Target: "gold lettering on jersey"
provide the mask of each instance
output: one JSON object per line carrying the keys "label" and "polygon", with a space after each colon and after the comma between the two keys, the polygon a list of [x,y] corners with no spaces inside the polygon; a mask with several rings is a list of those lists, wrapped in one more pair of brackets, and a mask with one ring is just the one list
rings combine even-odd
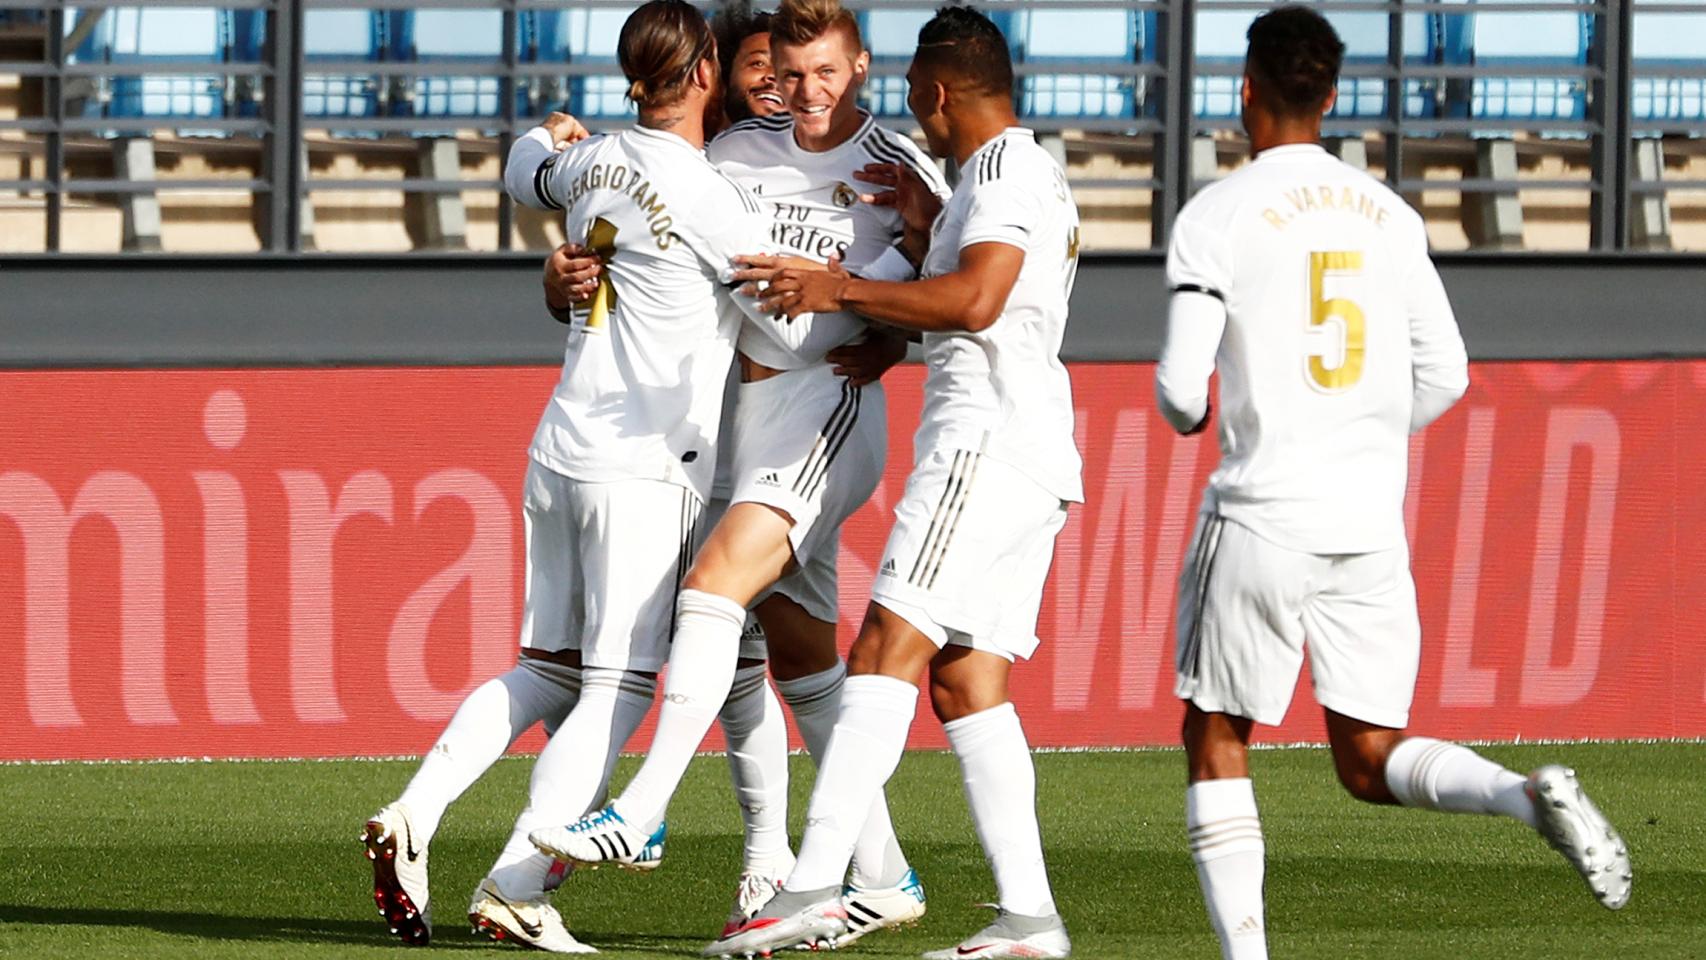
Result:
{"label": "gold lettering on jersey", "polygon": [[1356,214],[1383,229],[1389,216],[1387,209],[1379,204],[1373,197],[1348,185],[1342,186],[1321,185],[1313,187],[1304,187],[1283,191],[1285,203],[1262,209],[1262,219],[1277,230],[1284,230],[1299,216],[1312,213],[1330,211]]}
{"label": "gold lettering on jersey", "polygon": [[622,164],[595,164],[580,175],[571,188],[565,206],[572,207],[592,191],[609,191],[627,195],[645,218],[659,250],[668,250],[674,244],[673,221],[666,204],[641,170],[627,167]]}

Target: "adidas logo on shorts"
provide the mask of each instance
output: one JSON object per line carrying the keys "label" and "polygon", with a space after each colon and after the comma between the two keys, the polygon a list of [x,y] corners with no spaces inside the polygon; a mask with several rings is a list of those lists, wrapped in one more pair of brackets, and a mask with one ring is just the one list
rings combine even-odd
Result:
{"label": "adidas logo on shorts", "polygon": [[879,572],[879,576],[898,576],[895,562],[893,558],[889,558],[883,563]]}
{"label": "adidas logo on shorts", "polygon": [[780,480],[776,473],[772,472],[760,476],[755,482],[758,485],[780,487]]}

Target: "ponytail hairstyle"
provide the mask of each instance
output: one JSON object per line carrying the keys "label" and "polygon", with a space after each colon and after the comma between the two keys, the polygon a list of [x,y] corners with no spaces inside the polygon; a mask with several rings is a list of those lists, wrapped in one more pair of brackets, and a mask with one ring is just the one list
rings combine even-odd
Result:
{"label": "ponytail hairstyle", "polygon": [[624,23],[618,40],[618,59],[629,85],[626,97],[642,109],[667,106],[682,98],[696,66],[705,59],[717,62],[716,42],[704,16],[686,0],[651,0],[638,8]]}

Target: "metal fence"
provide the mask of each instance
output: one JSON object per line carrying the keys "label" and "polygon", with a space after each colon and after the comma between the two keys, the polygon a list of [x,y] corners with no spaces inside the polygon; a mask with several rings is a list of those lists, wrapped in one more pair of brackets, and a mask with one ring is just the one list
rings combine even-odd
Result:
{"label": "metal fence", "polygon": [[[310,175],[306,158],[309,133],[348,142],[415,141],[474,131],[500,158],[535,113],[566,106],[600,126],[625,122],[613,56],[585,37],[620,19],[632,2],[539,0],[224,0],[223,54],[113,53],[79,55],[103,22],[137,3],[0,0],[0,16],[40,21],[41,58],[0,62],[0,72],[39,86],[41,102],[0,123],[0,142],[29,154],[31,175],[0,181],[0,192],[42,200],[46,252],[60,251],[66,196],[136,197],[164,190],[231,189],[251,191],[262,252],[301,253],[310,194],[382,189],[429,196],[495,191],[498,249],[515,248],[515,211],[497,180],[430,174],[381,180]],[[1656,164],[1646,146],[1706,137],[1706,2],[1642,0],[1321,0],[1350,47],[1336,106],[1323,132],[1403,194],[1446,188],[1494,207],[1524,191],[1587,192],[1591,251],[1612,252],[1644,245],[1657,214],[1641,205],[1677,190],[1706,188],[1706,179],[1667,177],[1661,148]],[[1254,0],[994,0],[980,4],[1007,30],[1015,53],[1015,102],[1026,123],[1048,137],[1068,130],[1106,149],[1131,148],[1149,173],[1083,181],[1080,186],[1133,188],[1151,195],[1149,244],[1160,247],[1180,206],[1237,151],[1237,104],[1244,26],[1271,3]],[[118,162],[115,177],[73,177],[67,170],[67,145],[144,139],[160,131],[254,144],[255,177],[199,179],[138,177]],[[902,127],[909,38],[936,3],[908,0],[847,0],[862,18],[875,59],[866,99],[873,111]],[[502,38],[482,55],[399,55],[396,35],[424,11],[485,11]],[[377,38],[361,55],[311,49],[306,28],[321,11],[368,17]],[[1512,157],[1519,142],[1585,156],[1586,176],[1518,176]],[[1445,149],[1472,156],[1461,179],[1427,179],[1413,159]],[[581,40],[553,48],[533,35],[548,18],[578,18]],[[150,0],[147,9],[208,9],[197,0]]]}

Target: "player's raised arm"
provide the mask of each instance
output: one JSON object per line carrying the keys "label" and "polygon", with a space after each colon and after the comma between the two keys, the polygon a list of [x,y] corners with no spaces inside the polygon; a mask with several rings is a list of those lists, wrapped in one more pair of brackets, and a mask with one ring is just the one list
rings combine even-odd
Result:
{"label": "player's raised arm", "polygon": [[513,200],[531,208],[545,210],[560,210],[563,206],[556,198],[551,181],[553,168],[562,151],[571,145],[587,138],[589,133],[573,116],[554,112],[539,126],[533,127],[515,141],[505,165],[505,188]]}
{"label": "player's raised arm", "polygon": [[1413,401],[1410,432],[1419,431],[1445,412],[1463,396],[1468,386],[1468,363],[1465,347],[1449,301],[1436,269],[1427,254],[1424,236],[1413,254],[1406,280],[1405,303],[1409,323],[1413,377]]}
{"label": "player's raised arm", "polygon": [[1182,219],[1177,223],[1169,249],[1167,268],[1170,303],[1166,339],[1156,372],[1155,391],[1160,413],[1176,431],[1187,435],[1206,428],[1210,406],[1209,386],[1227,319],[1225,292],[1230,286],[1225,248],[1218,235]]}

